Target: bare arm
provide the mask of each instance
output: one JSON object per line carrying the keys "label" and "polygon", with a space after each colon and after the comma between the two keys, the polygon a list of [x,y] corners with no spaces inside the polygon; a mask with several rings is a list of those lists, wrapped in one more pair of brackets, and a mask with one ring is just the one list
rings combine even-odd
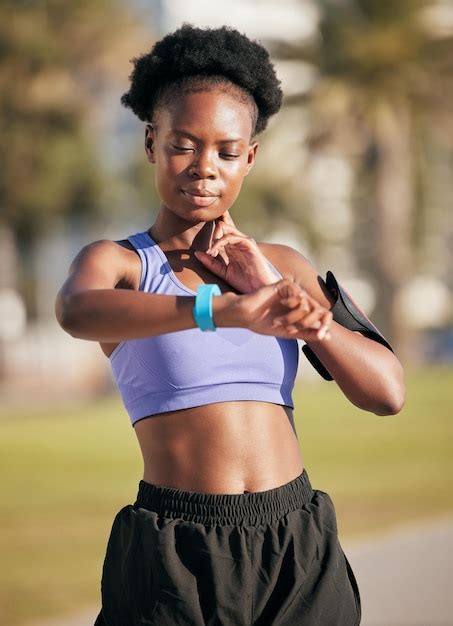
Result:
{"label": "bare arm", "polygon": [[[388,348],[356,331],[351,331],[332,320],[330,328],[331,339],[327,342],[317,340],[307,341],[307,343],[329,372],[348,399],[359,408],[381,415],[396,414],[403,408],[405,397],[404,372],[399,360]],[[301,254],[289,246],[279,245],[280,258],[284,259],[293,280],[323,307],[330,309],[334,302],[329,293],[321,287],[319,280],[320,276],[315,267]]]}
{"label": "bare arm", "polygon": [[[86,246],[80,251],[71,264],[68,277],[57,294],[55,305],[55,313],[60,326],[73,337],[96,341],[114,342],[188,329],[197,327],[192,314],[195,297],[153,294],[127,289],[114,288],[120,281],[125,279],[124,258],[118,245],[108,240],[100,240]],[[231,292],[213,298],[213,318],[217,326],[237,325],[231,320],[232,306],[239,296]]]}

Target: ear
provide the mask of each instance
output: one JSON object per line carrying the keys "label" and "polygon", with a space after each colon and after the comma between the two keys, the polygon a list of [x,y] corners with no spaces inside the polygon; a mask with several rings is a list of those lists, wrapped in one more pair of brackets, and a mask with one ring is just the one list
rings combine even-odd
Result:
{"label": "ear", "polygon": [[150,163],[155,163],[155,153],[154,149],[155,137],[155,130],[152,124],[146,124],[145,131],[145,142],[144,142],[147,158]]}
{"label": "ear", "polygon": [[255,161],[257,151],[259,146],[259,142],[254,142],[253,144],[248,147],[248,157],[245,175],[247,175],[253,166]]}

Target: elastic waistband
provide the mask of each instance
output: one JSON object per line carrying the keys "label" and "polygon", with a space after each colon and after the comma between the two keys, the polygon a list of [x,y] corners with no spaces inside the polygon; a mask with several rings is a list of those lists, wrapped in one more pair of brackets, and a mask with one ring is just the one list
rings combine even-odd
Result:
{"label": "elastic waistband", "polygon": [[210,525],[249,525],[266,524],[276,520],[288,513],[301,507],[312,499],[313,490],[305,467],[300,475],[286,484],[269,490],[256,492],[235,494],[214,494],[181,490],[171,487],[155,485],[140,479],[137,498],[133,508],[143,508],[156,512],[165,517],[178,518]]}

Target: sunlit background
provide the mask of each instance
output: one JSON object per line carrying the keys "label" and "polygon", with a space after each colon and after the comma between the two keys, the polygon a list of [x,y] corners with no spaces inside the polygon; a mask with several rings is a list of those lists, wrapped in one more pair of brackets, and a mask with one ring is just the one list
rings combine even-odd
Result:
{"label": "sunlit background", "polygon": [[[354,408],[334,382],[324,382],[300,352],[295,414],[302,455],[314,487],[330,493],[336,505],[340,538],[366,540],[409,524],[424,524],[453,512],[453,271],[453,0],[233,0],[184,2],[180,0],[76,0],[72,2],[19,0],[0,3],[0,427],[1,509],[0,623],[10,626],[34,626],[38,624],[87,625],[70,621],[70,616],[100,606],[100,577],[107,539],[115,513],[134,498],[143,467],[138,444],[113,382],[108,362],[97,343],[73,338],[60,328],[54,314],[55,298],[73,258],[84,245],[98,239],[122,239],[153,224],[159,202],[144,149],[144,124],[120,104],[120,96],[128,89],[132,58],[150,49],[154,42],[186,21],[201,27],[230,25],[267,46],[282,84],[285,103],[261,137],[257,160],[230,212],[239,229],[260,241],[284,243],[302,252],[324,276],[330,269],[394,347],[406,370],[407,403],[399,415],[382,417]],[[416,624],[402,612],[398,622],[371,622],[376,625]],[[428,626],[440,622],[416,622]]]}

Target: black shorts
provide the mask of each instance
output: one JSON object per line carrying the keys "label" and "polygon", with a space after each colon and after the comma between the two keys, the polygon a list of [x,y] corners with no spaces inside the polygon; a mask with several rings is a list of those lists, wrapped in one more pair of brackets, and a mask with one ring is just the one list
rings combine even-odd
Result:
{"label": "black shorts", "polygon": [[357,626],[361,619],[361,601],[356,579],[339,542],[335,509],[329,494],[312,488],[305,468],[301,475],[280,487],[264,491],[241,494],[214,494],[186,491],[140,481],[136,503],[125,506],[116,514],[108,542],[102,573],[101,590],[102,608],[94,626],[140,626],[147,625],[170,626]]}

